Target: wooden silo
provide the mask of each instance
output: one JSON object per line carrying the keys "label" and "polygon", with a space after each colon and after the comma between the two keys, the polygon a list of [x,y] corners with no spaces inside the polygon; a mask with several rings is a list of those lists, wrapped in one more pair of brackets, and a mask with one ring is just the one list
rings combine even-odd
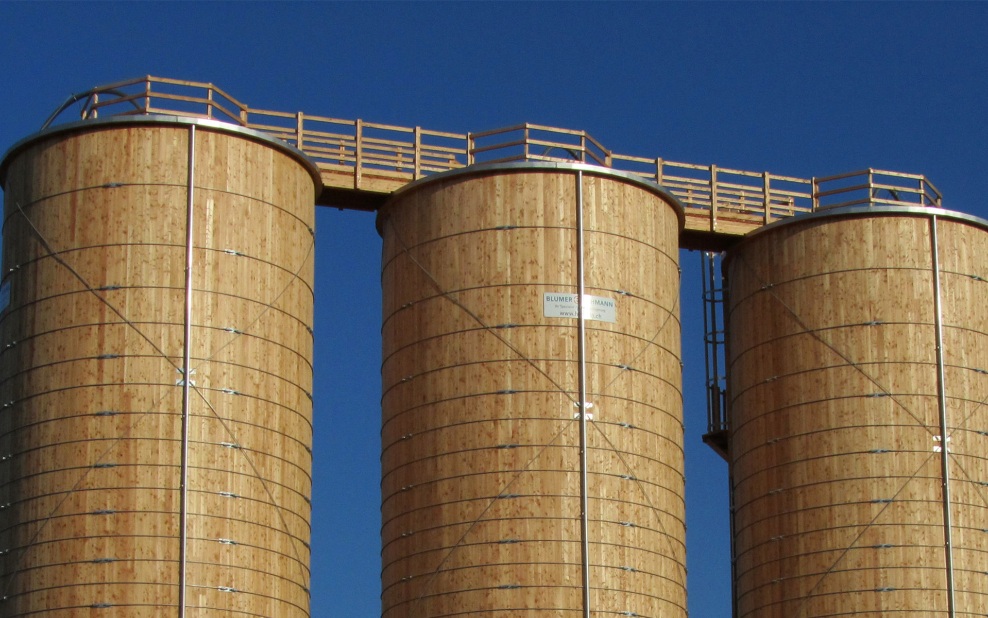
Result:
{"label": "wooden silo", "polygon": [[190,615],[308,616],[311,456],[312,309],[314,196],[319,176],[300,153],[256,132],[213,121],[145,116],[74,123],[40,133],[14,146],[0,165],[0,178],[5,190],[0,373],[0,482],[3,616],[102,610],[127,617],[173,615],[182,602]]}
{"label": "wooden silo", "polygon": [[736,566],[736,599],[739,617],[881,616],[896,615],[984,615],[988,610],[988,532],[988,459],[988,261],[988,222],[940,209],[913,207],[874,207],[827,211],[761,229],[730,251],[724,266],[728,283],[727,330]]}
{"label": "wooden silo", "polygon": [[382,468],[383,614],[384,618],[471,615],[524,617],[578,615],[582,608],[581,481],[579,415],[579,326],[575,305],[578,287],[578,211],[582,207],[585,302],[600,309],[585,320],[585,388],[592,418],[587,424],[587,528],[590,606],[595,615],[686,616],[678,245],[682,208],[659,187],[608,169],[578,164],[527,162],[476,166],[427,178],[399,191],[379,212],[378,226],[383,238],[383,389]]}

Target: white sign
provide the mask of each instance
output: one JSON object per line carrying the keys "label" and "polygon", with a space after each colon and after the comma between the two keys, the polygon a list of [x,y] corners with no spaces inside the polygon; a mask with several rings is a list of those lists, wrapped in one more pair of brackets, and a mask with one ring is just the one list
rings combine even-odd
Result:
{"label": "white sign", "polygon": [[[544,316],[551,318],[579,318],[578,294],[562,293],[544,293]],[[584,298],[583,306],[584,312],[584,319],[613,323],[617,322],[616,305],[616,300],[587,294]]]}

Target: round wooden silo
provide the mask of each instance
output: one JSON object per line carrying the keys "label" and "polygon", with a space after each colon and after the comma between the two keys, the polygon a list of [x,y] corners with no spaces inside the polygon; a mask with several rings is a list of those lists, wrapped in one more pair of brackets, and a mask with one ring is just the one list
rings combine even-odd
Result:
{"label": "round wooden silo", "polygon": [[[40,133],[14,146],[0,164],[4,194],[2,313],[0,320],[0,502],[1,616],[95,612],[130,617],[175,615],[183,595],[188,615],[308,616],[311,461],[311,386],[314,193],[320,179],[300,152],[255,132],[212,121],[146,116],[81,122]],[[187,481],[183,484],[183,408],[186,298],[191,298]],[[186,284],[186,257],[191,256],[191,287]],[[186,240],[190,209],[192,224],[191,251]]]}
{"label": "round wooden silo", "polygon": [[843,208],[763,228],[729,252],[725,265],[729,293],[727,319],[731,435],[730,449],[735,509],[736,597],[739,617],[773,617],[927,615],[985,615],[988,610],[988,535],[985,524],[988,519],[988,297],[988,222],[937,208]]}
{"label": "round wooden silo", "polygon": [[582,609],[581,496],[578,402],[578,318],[561,316],[555,302],[575,297],[578,288],[577,211],[583,205],[585,292],[611,308],[613,319],[586,319],[586,401],[592,404],[587,440],[587,478],[590,603],[594,615],[686,616],[678,246],[682,209],[663,189],[629,175],[582,164],[512,163],[476,166],[431,177],[400,190],[379,212],[378,226],[383,238],[383,393],[382,466],[383,618],[471,615],[524,617],[578,615]]}

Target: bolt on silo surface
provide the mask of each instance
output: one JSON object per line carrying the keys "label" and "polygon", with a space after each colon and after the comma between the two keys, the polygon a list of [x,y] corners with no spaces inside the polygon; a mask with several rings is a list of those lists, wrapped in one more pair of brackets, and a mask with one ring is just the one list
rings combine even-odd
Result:
{"label": "bolt on silo surface", "polygon": [[[299,153],[259,134],[221,123],[153,117],[83,122],[48,130],[14,146],[0,166],[5,195],[0,369],[0,474],[1,616],[95,613],[128,617],[175,615],[184,588],[186,615],[308,616],[311,467],[311,393],[314,173]],[[188,475],[182,487],[183,391],[187,379],[191,394],[188,409]],[[189,368],[184,367],[186,297],[191,296]],[[193,224],[191,253],[186,238],[190,207]],[[186,286],[186,255],[191,256],[191,287]],[[187,497],[187,515],[181,516],[182,493]]]}
{"label": "bolt on silo surface", "polygon": [[588,404],[587,459],[590,606],[593,615],[686,616],[678,249],[681,209],[662,189],[608,169],[576,164],[515,163],[480,166],[427,178],[397,193],[379,213],[378,226],[383,238],[382,614],[386,618],[464,615],[529,617],[582,615],[582,583],[577,290],[577,211],[582,196],[586,303],[598,300],[601,312],[586,320],[586,388]]}
{"label": "bolt on silo surface", "polygon": [[988,613],[988,459],[988,261],[988,221],[937,209],[888,207],[835,210],[762,229],[731,250],[724,266],[729,287],[727,318],[737,604],[739,617],[887,616],[892,615],[970,616]]}

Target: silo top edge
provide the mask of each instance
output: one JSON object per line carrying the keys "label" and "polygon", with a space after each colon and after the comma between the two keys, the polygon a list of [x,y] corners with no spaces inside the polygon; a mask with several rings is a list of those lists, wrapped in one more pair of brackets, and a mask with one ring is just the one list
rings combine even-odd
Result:
{"label": "silo top edge", "polygon": [[734,248],[744,243],[750,239],[783,227],[813,221],[823,220],[831,218],[843,218],[860,217],[872,215],[891,216],[912,216],[939,217],[970,224],[988,231],[988,220],[962,212],[927,206],[857,205],[830,209],[825,209],[780,220],[758,228],[746,234]]}
{"label": "silo top edge", "polygon": [[580,171],[597,176],[604,176],[624,181],[647,190],[661,197],[675,209],[681,232],[685,226],[685,209],[681,202],[666,188],[633,173],[601,166],[576,162],[524,161],[513,161],[511,162],[487,163],[475,164],[458,169],[432,174],[414,181],[395,191],[388,200],[394,199],[408,191],[414,190],[424,185],[462,176],[478,175],[488,173],[505,173],[535,171]]}
{"label": "silo top edge", "polygon": [[315,183],[315,193],[318,195],[322,188],[321,175],[316,165],[301,151],[292,145],[262,132],[256,130],[217,120],[158,114],[135,116],[115,116],[99,119],[83,120],[57,125],[30,135],[20,140],[10,147],[0,158],[0,186],[5,185],[8,163],[18,152],[34,142],[60,134],[78,132],[115,126],[140,125],[144,124],[194,126],[215,131],[233,134],[274,147],[294,158],[306,168]]}

